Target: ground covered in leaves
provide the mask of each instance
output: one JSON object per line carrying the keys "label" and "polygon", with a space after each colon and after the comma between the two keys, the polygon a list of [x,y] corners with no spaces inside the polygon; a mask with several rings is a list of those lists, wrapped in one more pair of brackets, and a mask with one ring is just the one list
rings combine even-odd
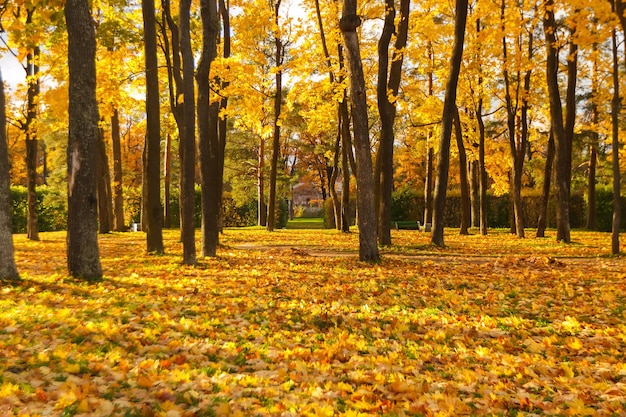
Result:
{"label": "ground covered in leaves", "polygon": [[281,230],[270,233],[257,229],[226,229],[217,259],[202,259],[197,267],[182,267],[178,231],[166,231],[166,256],[146,256],[143,233],[101,235],[101,251],[105,280],[95,285],[73,281],[66,276],[64,233],[41,233],[42,242],[29,242],[22,236],[16,236],[17,259],[23,282],[0,287],[0,416],[330,416],[561,415],[626,416],[626,258],[611,258],[609,234],[573,232],[573,245],[558,245],[553,238],[520,240],[502,231],[490,231],[490,236],[458,236],[453,229],[446,234],[446,249],[431,248],[428,235],[414,231],[393,231],[394,246],[383,250],[383,262],[374,266],[357,261],[358,235],[319,230]]}

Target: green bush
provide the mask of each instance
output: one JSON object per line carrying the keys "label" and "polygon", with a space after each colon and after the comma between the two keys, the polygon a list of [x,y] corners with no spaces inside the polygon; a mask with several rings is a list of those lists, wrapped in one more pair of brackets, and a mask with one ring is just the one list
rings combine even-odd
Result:
{"label": "green bush", "polygon": [[[45,186],[39,186],[36,191],[37,201],[38,227],[41,232],[60,230],[65,230],[67,223],[67,202],[65,194],[55,189]],[[11,194],[13,210],[12,215],[12,227],[14,233],[26,233],[27,229],[28,203],[27,205],[27,191],[26,187],[20,186],[11,186]]]}

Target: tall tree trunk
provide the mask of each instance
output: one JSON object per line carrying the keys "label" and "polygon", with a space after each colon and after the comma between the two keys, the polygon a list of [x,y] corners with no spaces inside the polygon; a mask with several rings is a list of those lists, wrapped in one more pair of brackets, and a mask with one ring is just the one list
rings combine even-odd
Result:
{"label": "tall tree trunk", "polygon": [[171,162],[171,157],[172,137],[170,133],[167,132],[164,150],[163,181],[164,197],[163,195],[164,218],[164,228],[171,228],[172,221],[171,210]]}
{"label": "tall tree trunk", "polygon": [[0,73],[0,281],[5,280],[20,280],[19,274],[15,264],[13,239],[12,234],[12,210],[10,186],[10,163],[8,153],[6,108],[4,85],[1,72]]}
{"label": "tall tree trunk", "polygon": [[356,0],[344,0],[342,16],[340,20],[340,25],[346,50],[346,58],[350,82],[350,98],[352,106],[352,117],[356,155],[357,198],[359,237],[359,257],[361,261],[378,262],[380,258],[377,243],[377,225],[373,192],[374,186],[368,124],[365,84],[358,37],[356,29],[361,25],[361,20],[357,13],[357,7]]}
{"label": "tall tree trunk", "polygon": [[[596,226],[596,178],[597,156],[597,148],[599,141],[599,133],[595,128],[590,135],[591,142],[589,146],[590,153],[589,158],[589,165],[587,191],[588,203],[587,211],[586,228],[589,230],[595,230]],[[598,99],[598,65],[597,58],[593,61],[592,85],[591,116],[593,125],[597,127],[599,122]],[[597,45],[594,43],[594,51],[597,51]]]}
{"label": "tall tree trunk", "polygon": [[[219,178],[218,182],[219,190],[219,205],[218,209],[219,215],[218,222],[219,230],[222,231],[224,226],[223,215],[223,196],[224,174],[225,150],[227,139],[227,118],[225,114],[228,104],[228,99],[225,94],[220,101],[220,113],[224,115],[219,118],[218,124],[219,144],[220,151],[218,173]],[[223,32],[223,58],[229,58],[231,54],[231,43],[229,5],[225,0],[219,0],[219,10],[221,17]],[[223,90],[230,86],[228,82],[222,80],[220,83]]]}
{"label": "tall tree trunk", "polygon": [[210,67],[217,55],[217,42],[219,31],[219,18],[216,0],[201,0],[201,11],[203,48],[196,75],[198,90],[198,102],[197,107],[199,134],[199,143],[202,185],[202,257],[216,257],[219,238],[218,219],[219,215],[220,185],[219,168],[220,150],[218,132],[218,117],[220,102],[210,103]]}
{"label": "tall tree trunk", "polygon": [[190,14],[191,0],[181,0],[179,11],[179,29],[180,49],[182,58],[184,106],[183,111],[183,128],[180,134],[179,146],[180,160],[180,191],[179,196],[181,220],[181,239],[183,246],[183,264],[195,265],[197,261],[196,255],[195,232],[195,166],[196,162],[195,117],[194,64],[193,52],[191,46],[190,23]]}
{"label": "tall tree trunk", "polygon": [[102,278],[102,270],[99,257],[97,213],[96,176],[95,170],[98,135],[98,108],[96,100],[96,70],[95,65],[96,43],[95,32],[88,0],[67,0],[64,11],[68,35],[69,99],[69,128],[67,152],[68,174],[67,258],[69,274],[74,277],[89,280],[98,280]]}
{"label": "tall tree trunk", "polygon": [[[280,119],[282,103],[282,71],[283,47],[282,41],[277,33],[274,40],[275,42],[275,59],[276,69],[275,80],[276,88],[274,100],[274,118],[273,131],[272,154],[270,168],[270,186],[268,202],[267,222],[266,227],[268,231],[273,231],[275,227],[276,197],[278,162],[278,157],[280,150]],[[274,7],[274,23],[278,28],[279,11],[281,0],[276,0]]]}
{"label": "tall tree trunk", "polygon": [[462,59],[464,45],[465,31],[468,9],[468,0],[456,0],[456,12],[455,33],[449,72],[444,99],[440,141],[437,163],[437,173],[435,184],[433,209],[433,225],[431,243],[438,246],[444,246],[444,217],[450,158],[450,144],[456,104],[456,97],[457,85]]}
{"label": "tall tree trunk", "polygon": [[479,169],[477,160],[473,160],[470,164],[470,188],[471,210],[471,223],[472,227],[480,227],[480,206]]}
{"label": "tall tree trunk", "polygon": [[261,135],[259,138],[259,147],[257,165],[257,187],[258,209],[257,208],[258,222],[258,226],[266,226],[267,218],[266,212],[267,208],[265,201],[265,140]]}
{"label": "tall tree trunk", "polygon": [[468,178],[468,168],[467,157],[463,140],[462,126],[460,121],[460,117],[458,107],[455,107],[455,115],[454,119],[455,135],[459,156],[460,187],[461,191],[461,211],[460,234],[463,235],[469,235],[469,230],[471,217],[470,208],[470,194]]}
{"label": "tall tree trunk", "polygon": [[[97,148],[96,166],[97,186],[98,209],[99,227],[99,232],[102,234],[110,233],[112,229],[113,218],[112,203],[112,197],[109,164],[104,139],[104,129],[99,127],[99,134]],[[103,119],[100,123],[104,123]]]}
{"label": "tall tree trunk", "polygon": [[143,201],[145,217],[143,221],[146,233],[147,253],[163,254],[164,250],[162,230],[162,215],[160,193],[160,108],[156,32],[156,25],[154,0],[142,0],[142,9],[144,28],[145,63],[146,85],[146,108],[147,128],[145,144],[145,161],[143,173],[144,177],[144,197]]}
{"label": "tall tree trunk", "polygon": [[[350,128],[350,117],[349,113],[347,92],[344,88],[343,95],[343,99],[339,104],[339,112],[342,141],[342,221],[341,229],[345,234],[350,232],[351,219],[350,194],[351,171],[356,173],[355,168],[354,156],[352,148],[352,138]],[[343,46],[338,44],[338,53],[340,74],[342,74],[344,69]],[[338,83],[343,84],[344,76],[340,75]]]}
{"label": "tall tree trunk", "polygon": [[547,226],[547,214],[551,188],[552,168],[555,155],[555,145],[553,132],[550,130],[548,141],[546,164],[544,172],[544,178],[542,190],[541,205],[537,228],[536,237],[545,237],[545,230]]}
{"label": "tall tree trunk", "polygon": [[563,121],[562,106],[558,81],[558,51],[556,43],[556,22],[553,9],[553,0],[544,0],[545,10],[543,23],[546,40],[547,58],[547,81],[550,107],[551,123],[555,141],[556,198],[557,214],[557,241],[570,242],[569,196],[569,187],[571,170],[568,164],[571,160],[571,151],[568,156],[570,148]]}
{"label": "tall tree trunk", "polygon": [[617,255],[620,251],[619,233],[620,229],[621,211],[620,203],[621,197],[620,183],[621,179],[619,160],[619,152],[620,148],[619,135],[619,115],[621,108],[621,103],[619,89],[620,80],[619,79],[619,69],[616,31],[613,28],[612,35],[612,45],[613,67],[612,75],[613,81],[613,94],[611,110],[612,128],[612,155],[613,159],[612,163],[613,181],[613,207],[612,230],[612,254]]}
{"label": "tall tree trunk", "polygon": [[[32,53],[27,54],[27,63],[26,67],[28,87],[27,98],[27,116],[25,124],[26,138],[27,204],[28,209],[27,226],[27,238],[38,242],[39,238],[37,203],[36,187],[37,189],[37,166],[39,141],[35,124],[37,117],[37,104],[40,92],[39,73],[39,65],[40,47],[35,47]],[[28,9],[27,23],[32,23],[32,15],[35,9]]]}
{"label": "tall tree trunk", "polygon": [[334,145],[333,164],[329,180],[329,191],[332,199],[335,227],[337,230],[341,230],[341,203],[336,188],[336,183],[339,171],[339,159],[341,139],[340,123],[339,121],[337,132],[335,146]]}
{"label": "tall tree trunk", "polygon": [[[423,221],[425,225],[428,223],[432,224],[433,200],[434,178],[434,149],[432,145],[433,132],[431,128],[428,128],[426,142],[427,147],[426,162],[426,169],[424,191],[424,217]],[[428,96],[431,97],[434,95],[434,75],[432,69],[428,73]],[[428,58],[432,68],[434,65],[434,55],[431,41],[427,41]]]}
{"label": "tall tree trunk", "polygon": [[[408,34],[408,24],[410,0],[401,0],[400,19],[396,29],[395,24],[396,13],[394,0],[386,0],[386,13],[384,27],[378,46],[378,54],[379,58],[377,95],[379,112],[381,120],[381,133],[379,149],[380,165],[380,179],[376,181],[380,186],[380,203],[378,221],[378,236],[380,245],[391,245],[391,207],[392,199],[394,166],[393,168],[394,128],[394,123],[396,115],[395,99],[398,95],[401,78],[403,60]],[[389,66],[389,45],[393,33],[397,34],[390,69]],[[394,100],[390,99],[390,94]]]}
{"label": "tall tree trunk", "polygon": [[111,120],[112,151],[113,159],[113,190],[112,188],[113,198],[114,226],[114,230],[120,232],[125,229],[124,210],[123,185],[122,157],[121,150],[121,141],[120,128],[119,113],[117,108],[114,108]]}

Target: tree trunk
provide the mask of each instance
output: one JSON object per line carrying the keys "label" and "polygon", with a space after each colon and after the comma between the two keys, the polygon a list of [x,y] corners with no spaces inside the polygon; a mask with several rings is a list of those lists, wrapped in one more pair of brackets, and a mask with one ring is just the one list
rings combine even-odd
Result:
{"label": "tree trunk", "polygon": [[163,171],[164,181],[163,185],[164,191],[163,201],[164,213],[164,228],[171,228],[171,206],[170,202],[171,198],[171,152],[172,138],[170,133],[167,133],[166,137],[164,153],[164,162]]}
{"label": "tree trunk", "polygon": [[361,19],[357,14],[357,7],[356,0],[344,0],[342,16],[340,20],[340,25],[346,50],[346,58],[350,82],[350,98],[352,106],[352,116],[356,154],[357,199],[359,236],[359,257],[361,261],[378,262],[380,258],[377,243],[377,224],[375,211],[373,190],[374,186],[368,124],[365,84],[360,52],[357,30],[361,23]]}
{"label": "tree trunk", "polygon": [[113,195],[114,229],[114,230],[118,232],[125,230],[124,210],[123,185],[122,187],[123,179],[121,145],[120,125],[118,108],[114,108],[111,120],[112,151],[113,157],[113,176],[114,178],[112,191]]}
{"label": "tree trunk", "polygon": [[146,84],[146,108],[147,128],[145,144],[144,187],[144,225],[146,233],[147,253],[164,254],[164,249],[162,231],[162,215],[160,193],[160,116],[158,71],[155,12],[154,5],[154,0],[142,0],[142,8],[144,27],[145,62]]}
{"label": "tree trunk", "polygon": [[258,219],[258,226],[265,226],[267,221],[265,198],[265,179],[264,175],[265,171],[265,140],[261,135],[259,138],[259,146],[257,166],[257,189],[258,207],[257,211]]}
{"label": "tree trunk", "polygon": [[470,194],[468,178],[468,168],[467,157],[463,140],[462,129],[458,107],[455,107],[455,116],[454,121],[455,131],[455,135],[459,156],[460,183],[461,195],[461,216],[460,235],[469,235],[469,230],[471,217],[470,208]]}
{"label": "tree trunk", "polygon": [[[423,221],[425,225],[428,223],[432,224],[433,200],[434,176],[434,149],[432,145],[432,141],[433,133],[430,127],[427,132],[426,144],[427,146],[425,183],[424,188],[424,217]],[[431,97],[434,93],[434,75],[432,71],[429,71],[428,76],[428,96]],[[433,57],[432,42],[428,41],[427,47],[429,62],[434,66]]]}
{"label": "tree trunk", "polygon": [[[589,165],[587,190],[588,204],[586,227],[589,230],[595,230],[596,226],[596,178],[597,156],[597,148],[599,141],[599,132],[595,129],[590,135],[591,142],[589,146],[590,153],[589,160]],[[593,125],[597,127],[599,122],[598,99],[598,65],[596,57],[593,64],[592,83],[591,117]],[[594,51],[597,51],[597,45],[594,44]]]}
{"label": "tree trunk", "polygon": [[220,190],[219,166],[220,150],[218,132],[218,125],[219,101],[210,104],[210,67],[217,55],[217,40],[219,32],[219,18],[216,0],[200,0],[201,10],[203,48],[196,75],[198,91],[197,113],[198,117],[200,161],[202,184],[202,257],[216,257],[219,235],[218,225]]}
{"label": "tree trunk", "polygon": [[[280,150],[280,120],[282,100],[282,68],[283,46],[282,41],[277,34],[274,39],[275,43],[275,61],[276,69],[275,80],[276,88],[274,100],[274,117],[273,132],[272,153],[270,169],[270,186],[268,202],[267,222],[266,227],[267,231],[273,231],[275,227],[276,197],[278,162],[278,157]],[[275,7],[274,24],[278,27],[278,19],[281,0],[276,0],[274,7]]]}
{"label": "tree trunk", "polygon": [[[351,174],[350,171],[356,173],[354,158],[352,147],[352,140],[350,128],[350,117],[348,107],[348,101],[347,92],[344,88],[343,95],[343,99],[339,104],[339,109],[342,143],[342,221],[341,230],[345,233],[349,233],[351,224],[350,191]],[[339,65],[340,73],[343,74],[344,65],[343,52],[343,48],[340,43],[338,47]],[[340,84],[344,82],[344,77],[342,74],[339,79]]]}
{"label": "tree trunk", "polygon": [[[378,55],[379,59],[377,96],[378,106],[381,122],[381,132],[378,157],[380,158],[380,179],[376,182],[380,186],[378,222],[379,244],[384,245],[391,245],[391,211],[394,169],[393,165],[394,133],[394,123],[396,115],[396,109],[395,100],[392,103],[391,98],[397,98],[401,79],[404,51],[407,41],[410,0],[401,0],[400,19],[396,30],[395,19],[396,14],[394,0],[386,0],[386,11],[384,27],[378,46]],[[393,33],[397,34],[390,69],[389,66],[389,45]]]}
{"label": "tree trunk", "polygon": [[547,216],[551,187],[552,169],[555,153],[555,146],[553,134],[551,130],[549,135],[545,169],[544,174],[544,179],[542,191],[540,214],[538,220],[536,237],[545,237],[545,230],[547,226]]}
{"label": "tree trunk", "polygon": [[0,280],[19,280],[20,278],[16,267],[14,255],[14,247],[12,233],[12,210],[10,186],[10,163],[8,154],[6,109],[6,105],[3,79],[0,71]]}
{"label": "tree trunk", "polygon": [[[38,214],[38,207],[36,191],[37,183],[37,170],[38,150],[39,142],[35,125],[37,117],[37,103],[40,91],[39,76],[39,65],[40,47],[35,47],[33,52],[27,55],[27,63],[26,67],[28,87],[27,100],[27,116],[25,124],[26,138],[27,204],[28,209],[27,226],[27,238],[34,241],[39,241]],[[27,23],[32,23],[31,19],[34,9],[28,9]]]}
{"label": "tree trunk", "polygon": [[[112,198],[109,164],[104,139],[104,129],[99,128],[96,163],[97,187],[98,208],[99,228],[101,234],[111,233],[113,221]],[[102,124],[105,121],[101,120]]]}
{"label": "tree trunk", "polygon": [[190,14],[191,0],[181,0],[179,11],[179,29],[180,49],[182,58],[184,107],[183,108],[183,128],[180,134],[179,146],[180,160],[180,191],[179,196],[181,220],[181,239],[183,246],[183,264],[192,265],[197,264],[195,237],[195,166],[196,162],[195,115],[194,64],[194,58],[191,46],[190,23]]}
{"label": "tree trunk", "polygon": [[470,182],[471,216],[471,221],[472,227],[480,227],[480,206],[479,169],[477,160],[473,160],[470,164],[470,176],[471,180]]}
{"label": "tree trunk", "polygon": [[329,178],[329,190],[331,197],[333,205],[333,210],[335,223],[335,227],[337,230],[341,230],[341,205],[336,188],[336,181],[338,176],[339,170],[339,159],[341,139],[341,127],[339,121],[338,126],[336,140],[334,148],[333,161],[333,165],[330,177]]}
{"label": "tree trunk", "polygon": [[[570,232],[569,203],[570,195],[569,188],[571,172],[571,147],[568,143],[569,140],[563,120],[562,106],[558,81],[558,51],[556,43],[556,31],[557,27],[553,10],[553,0],[545,0],[545,11],[543,23],[546,40],[547,60],[547,81],[550,107],[551,123],[555,141],[556,198],[557,214],[557,241],[562,241],[566,243],[571,243]],[[570,96],[570,85],[576,82],[569,79],[570,71],[568,73],[568,104]],[[568,120],[571,116],[574,109],[568,108]],[[569,60],[574,58],[575,54],[568,59],[568,68],[570,67]]]}
{"label": "tree trunk", "polygon": [[67,0],[64,10],[68,35],[69,99],[69,128],[67,152],[68,172],[67,256],[69,275],[91,281],[103,278],[99,255],[98,238],[96,183],[95,169],[98,135],[98,109],[96,99],[96,72],[95,63],[96,45],[95,32],[88,0]]}
{"label": "tree trunk", "polygon": [[613,94],[611,110],[612,128],[612,153],[613,159],[612,163],[613,181],[613,207],[612,230],[612,254],[617,255],[620,251],[619,232],[621,216],[621,210],[620,203],[621,197],[620,184],[621,178],[619,160],[619,152],[620,148],[619,137],[619,114],[621,109],[621,105],[619,89],[619,71],[616,30],[612,30],[612,45],[613,67],[612,75],[613,81]]}
{"label": "tree trunk", "polygon": [[[219,143],[220,151],[218,173],[219,178],[218,182],[219,188],[219,203],[218,212],[219,210],[218,224],[220,232],[223,231],[224,222],[223,221],[223,196],[224,174],[225,150],[227,139],[227,118],[225,114],[228,104],[228,98],[224,95],[220,101],[220,113],[224,115],[219,118],[218,125]],[[229,6],[225,0],[219,0],[219,9],[221,17],[223,32],[223,58],[229,58],[231,54],[231,36]],[[230,84],[225,81],[221,81],[222,89],[226,89]]]}
{"label": "tree trunk", "polygon": [[444,246],[444,217],[450,158],[450,144],[456,104],[456,98],[457,84],[462,60],[468,5],[468,0],[456,0],[456,12],[455,33],[449,72],[444,99],[440,141],[437,163],[437,174],[435,182],[433,220],[431,243],[438,246]]}

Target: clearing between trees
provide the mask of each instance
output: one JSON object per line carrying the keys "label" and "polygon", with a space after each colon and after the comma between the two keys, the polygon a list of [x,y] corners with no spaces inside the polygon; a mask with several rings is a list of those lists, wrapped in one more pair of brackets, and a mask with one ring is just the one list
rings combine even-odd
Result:
{"label": "clearing between trees", "polygon": [[65,232],[41,233],[40,243],[15,235],[16,259],[23,281],[0,288],[0,415],[30,416],[310,416],[551,415],[623,415],[626,411],[626,259],[607,256],[611,249],[610,234],[572,231],[573,245],[557,244],[552,230],[546,239],[519,239],[505,231],[492,230],[488,236],[459,236],[447,230],[445,249],[429,245],[430,235],[416,231],[392,231],[394,246],[381,249],[382,261],[374,265],[358,261],[358,235],[328,230],[277,230],[270,233],[259,228],[225,229],[217,258],[201,259],[196,267],[183,266],[179,230],[165,230],[165,256],[146,255],[144,233],[117,233],[99,236],[104,281],[93,285],[67,278],[65,255]]}

